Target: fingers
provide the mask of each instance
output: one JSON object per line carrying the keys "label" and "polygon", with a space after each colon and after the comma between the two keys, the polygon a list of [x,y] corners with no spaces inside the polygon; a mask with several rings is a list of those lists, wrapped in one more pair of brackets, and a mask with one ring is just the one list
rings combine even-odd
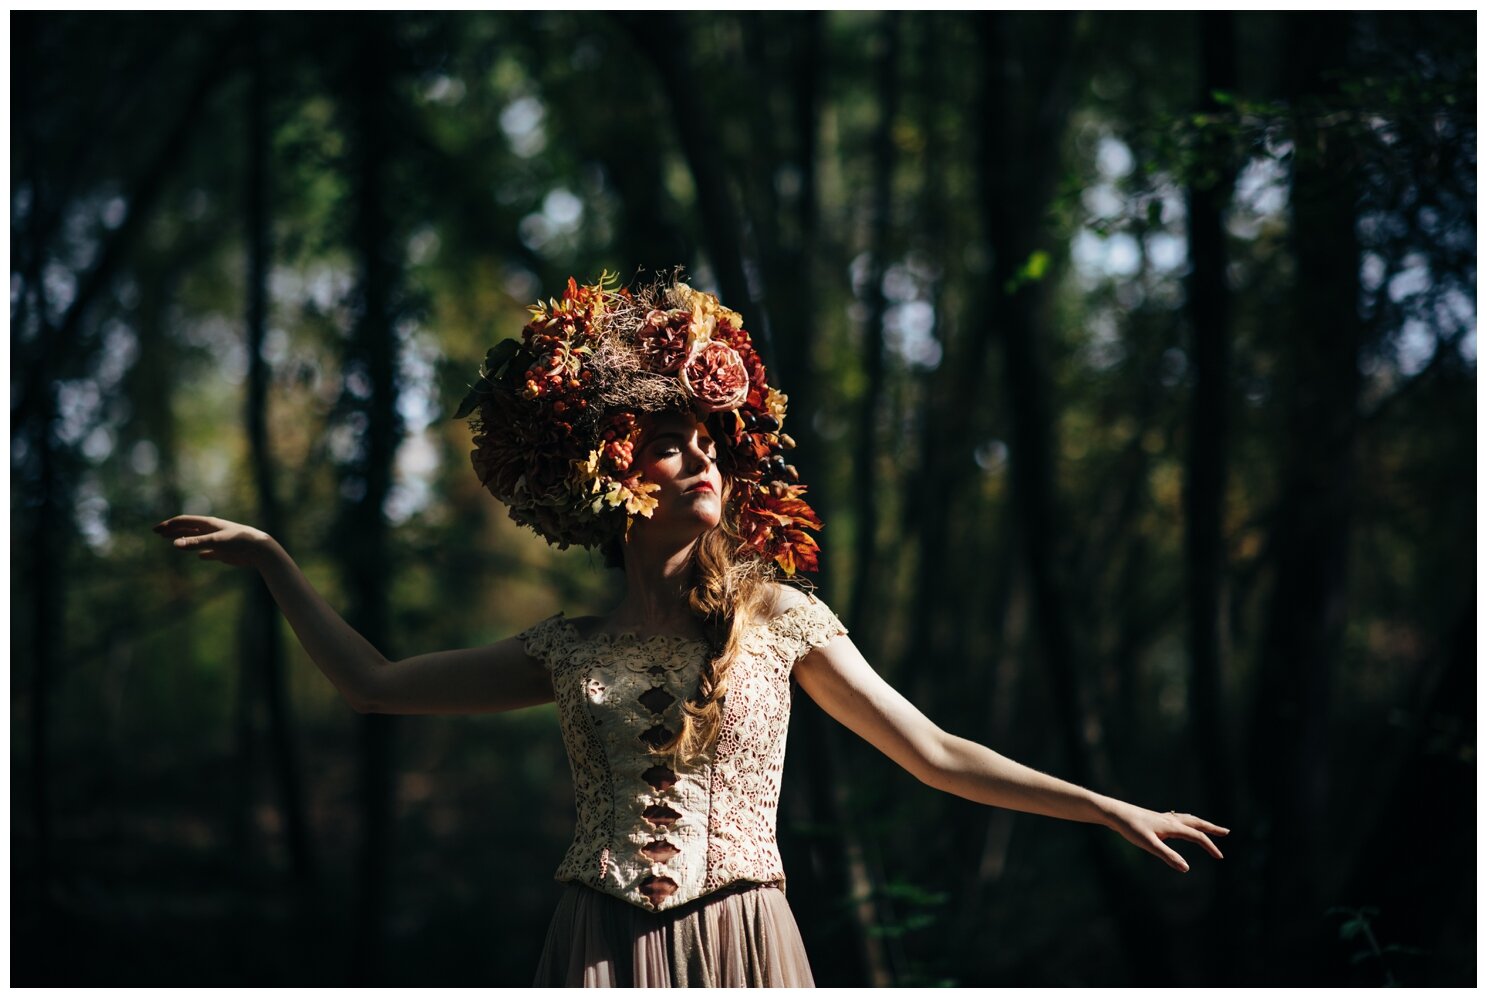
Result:
{"label": "fingers", "polygon": [[155,525],[152,530],[164,537],[173,537],[188,536],[213,532],[221,528],[222,523],[213,518],[186,515],[174,517]]}
{"label": "fingers", "polygon": [[1169,812],[1168,816],[1172,823],[1166,828],[1157,830],[1158,838],[1177,838],[1197,843],[1216,859],[1223,859],[1223,854],[1209,836],[1211,835],[1223,836],[1228,834],[1228,829],[1192,815]]}
{"label": "fingers", "polygon": [[1191,819],[1190,825],[1210,835],[1225,836],[1229,833],[1229,829],[1205,820],[1191,816],[1186,816]]}
{"label": "fingers", "polygon": [[1194,836],[1192,840],[1200,843],[1214,858],[1223,859],[1223,854],[1209,836],[1222,837],[1228,835],[1228,829],[1200,819],[1193,819],[1189,826]]}
{"label": "fingers", "polygon": [[189,549],[211,544],[221,539],[221,533],[215,531],[210,533],[202,534],[177,536],[172,541],[173,546],[179,549]]}
{"label": "fingers", "polygon": [[1180,838],[1198,843],[1211,855],[1217,859],[1223,859],[1222,853],[1206,834],[1195,829],[1185,829],[1184,832],[1173,833],[1173,837]]}
{"label": "fingers", "polygon": [[1182,873],[1189,873],[1189,865],[1176,851],[1165,845],[1160,838],[1154,836],[1148,844],[1148,850],[1163,860],[1174,869]]}

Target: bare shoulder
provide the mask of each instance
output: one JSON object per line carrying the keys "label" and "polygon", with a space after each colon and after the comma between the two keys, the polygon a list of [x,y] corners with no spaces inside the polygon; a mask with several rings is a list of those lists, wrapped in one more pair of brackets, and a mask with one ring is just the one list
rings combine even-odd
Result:
{"label": "bare shoulder", "polygon": [[766,612],[767,619],[772,620],[795,608],[819,601],[813,596],[794,586],[778,582],[772,582],[768,584],[771,599]]}

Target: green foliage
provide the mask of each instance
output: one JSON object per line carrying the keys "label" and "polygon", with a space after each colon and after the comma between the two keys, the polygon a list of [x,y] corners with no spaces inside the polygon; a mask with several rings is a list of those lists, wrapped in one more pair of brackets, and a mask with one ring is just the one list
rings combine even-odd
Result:
{"label": "green foliage", "polygon": [[1393,970],[1398,961],[1390,957],[1423,956],[1425,952],[1418,948],[1394,944],[1381,945],[1373,927],[1380,914],[1379,908],[1366,906],[1357,908],[1345,907],[1331,907],[1326,915],[1340,917],[1337,929],[1337,940],[1351,948],[1350,964],[1370,967],[1385,986],[1393,987],[1401,985]]}

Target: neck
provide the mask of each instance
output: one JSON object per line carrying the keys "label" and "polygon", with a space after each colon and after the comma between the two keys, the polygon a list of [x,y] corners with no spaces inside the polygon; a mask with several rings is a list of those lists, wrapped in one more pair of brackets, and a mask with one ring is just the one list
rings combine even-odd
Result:
{"label": "neck", "polygon": [[632,630],[638,633],[683,633],[696,628],[686,597],[694,579],[692,557],[698,543],[697,537],[665,543],[641,542],[634,538],[624,549],[625,596],[610,616],[610,626],[617,630]]}

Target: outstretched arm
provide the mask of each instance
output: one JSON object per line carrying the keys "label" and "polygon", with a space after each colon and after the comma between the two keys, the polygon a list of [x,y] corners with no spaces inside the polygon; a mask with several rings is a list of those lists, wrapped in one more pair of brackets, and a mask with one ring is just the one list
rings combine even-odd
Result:
{"label": "outstretched arm", "polygon": [[945,733],[877,674],[846,635],[840,635],[824,646],[813,650],[797,663],[793,673],[803,689],[828,713],[927,785],[981,803],[1068,820],[1102,824],[1184,873],[1189,864],[1162,840],[1181,839],[1198,843],[1216,859],[1223,856],[1209,836],[1224,836],[1228,830],[1192,815],[1154,812],[1096,793],[1021,765],[975,742]]}
{"label": "outstretched arm", "polygon": [[259,529],[214,517],[178,516],[157,525],[154,530],[180,550],[197,553],[201,558],[258,570],[307,653],[353,708],[362,713],[420,714],[478,713],[511,710],[552,700],[550,680],[542,665],[528,657],[521,642],[513,638],[482,648],[436,652],[394,662],[387,659],[328,605],[279,543]]}

